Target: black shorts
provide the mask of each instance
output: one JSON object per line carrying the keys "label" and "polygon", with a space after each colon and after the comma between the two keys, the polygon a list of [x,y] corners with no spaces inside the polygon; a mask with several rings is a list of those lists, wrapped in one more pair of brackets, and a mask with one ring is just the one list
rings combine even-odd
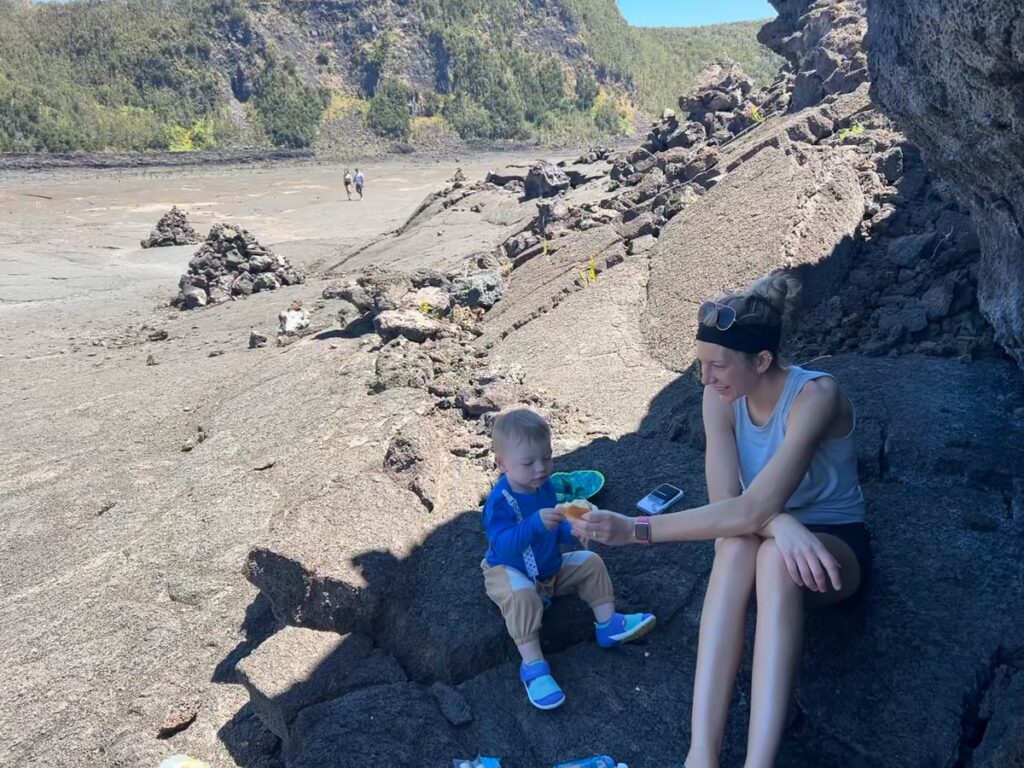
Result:
{"label": "black shorts", "polygon": [[850,547],[855,556],[861,571],[861,584],[858,591],[863,590],[869,578],[872,559],[869,534],[863,522],[844,524],[806,524],[807,529],[813,532],[830,534],[838,538]]}

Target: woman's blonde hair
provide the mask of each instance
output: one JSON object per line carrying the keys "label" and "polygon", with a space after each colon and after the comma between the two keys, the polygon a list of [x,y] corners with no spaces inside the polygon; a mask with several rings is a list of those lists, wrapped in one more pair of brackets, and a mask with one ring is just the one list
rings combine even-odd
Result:
{"label": "woman's blonde hair", "polygon": [[[757,280],[744,290],[722,294],[714,299],[716,303],[731,307],[736,313],[735,326],[753,325],[781,331],[794,310],[797,298],[801,290],[801,284],[796,278],[785,272],[779,272]],[[703,321],[705,325],[713,326],[717,319],[713,314],[709,314]]]}
{"label": "woman's blonde hair", "polygon": [[726,293],[714,299],[717,303],[732,307],[736,312],[736,324],[757,324],[772,327],[781,327],[794,310],[801,287],[800,282],[789,273],[779,272],[757,280],[744,290]]}

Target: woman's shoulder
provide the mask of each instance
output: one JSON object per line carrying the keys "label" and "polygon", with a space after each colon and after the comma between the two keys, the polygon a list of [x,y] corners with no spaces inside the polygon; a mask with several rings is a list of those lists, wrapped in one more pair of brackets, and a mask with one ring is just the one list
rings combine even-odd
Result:
{"label": "woman's shoulder", "polygon": [[838,401],[841,393],[841,388],[837,380],[829,374],[820,372],[805,371],[805,377],[794,401],[794,406],[810,403],[829,404],[835,405]]}
{"label": "woman's shoulder", "polygon": [[792,429],[796,423],[805,426],[812,432],[820,434],[829,432],[832,424],[840,416],[843,393],[837,380],[829,374],[821,374],[815,377],[810,377],[805,380],[794,399],[787,426]]}
{"label": "woman's shoulder", "polygon": [[803,380],[801,390],[801,394],[808,391],[812,392],[837,393],[842,390],[839,383],[835,377],[831,374],[826,372],[798,369]]}
{"label": "woman's shoulder", "polygon": [[789,374],[787,383],[795,389],[794,396],[796,400],[809,392],[812,398],[818,395],[830,396],[841,392],[841,386],[833,374],[823,371],[813,370],[794,365],[787,368]]}

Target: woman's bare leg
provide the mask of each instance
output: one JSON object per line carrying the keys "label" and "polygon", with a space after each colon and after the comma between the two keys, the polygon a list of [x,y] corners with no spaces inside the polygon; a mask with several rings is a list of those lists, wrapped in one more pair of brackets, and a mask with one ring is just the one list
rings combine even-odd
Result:
{"label": "woman's bare leg", "polygon": [[745,768],[755,768],[774,765],[789,712],[790,702],[798,674],[803,640],[804,605],[823,606],[845,599],[857,591],[861,581],[860,567],[853,550],[842,540],[830,534],[816,533],[841,566],[842,590],[817,593],[796,586],[789,575],[779,551],[771,539],[765,540],[758,551],[756,576],[757,608],[751,700],[751,712]]}
{"label": "woman's bare leg", "polygon": [[804,617],[804,589],[795,584],[789,574],[780,551],[772,539],[768,539],[761,544],[757,555],[756,578],[757,614],[754,646],[750,720],[745,768],[771,768],[774,764],[781,740],[798,671],[802,648]]}
{"label": "woman's bare leg", "polygon": [[744,643],[747,606],[753,589],[758,548],[763,540],[754,535],[721,539],[716,542],[716,554],[706,593],[701,616],[691,718],[691,742],[685,768],[717,768],[730,701]]}

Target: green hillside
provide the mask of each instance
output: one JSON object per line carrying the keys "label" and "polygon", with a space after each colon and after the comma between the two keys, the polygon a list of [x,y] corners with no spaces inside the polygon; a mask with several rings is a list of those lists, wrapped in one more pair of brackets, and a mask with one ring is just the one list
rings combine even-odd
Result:
{"label": "green hillside", "polygon": [[407,140],[418,123],[430,122],[469,138],[536,138],[595,137],[624,130],[633,105],[653,113],[673,104],[700,68],[717,56],[729,55],[760,81],[771,79],[779,60],[756,44],[757,22],[691,29],[643,29],[630,27],[610,0],[401,0],[354,0],[348,3],[321,3],[302,0],[73,0],[67,3],[28,4],[19,0],[0,0],[0,151],[191,150],[249,142],[288,147],[310,146],[330,120],[346,118],[384,137]]}
{"label": "green hillside", "polygon": [[630,26],[613,3],[602,0],[562,0],[575,19],[586,28],[594,61],[613,77],[623,80],[633,91],[640,106],[650,112],[659,113],[666,107],[675,107],[679,96],[688,90],[696,74],[716,57],[727,56],[736,61],[760,85],[769,84],[783,62],[781,58],[758,43],[755,37],[763,22],[753,21],[689,28],[643,28]]}

